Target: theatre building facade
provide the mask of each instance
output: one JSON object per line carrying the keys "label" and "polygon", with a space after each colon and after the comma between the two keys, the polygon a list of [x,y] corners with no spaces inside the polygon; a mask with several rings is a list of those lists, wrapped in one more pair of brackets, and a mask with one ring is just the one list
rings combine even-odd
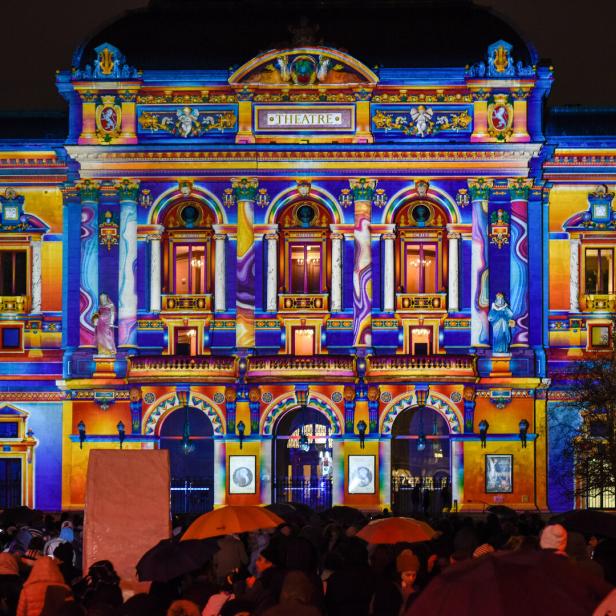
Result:
{"label": "theatre building facade", "polygon": [[[218,505],[293,501],[321,509],[341,504],[372,510],[388,507],[400,512],[481,511],[494,503],[533,512],[615,504],[575,499],[555,476],[575,478],[549,422],[574,396],[562,373],[587,352],[606,347],[616,296],[614,281],[616,136],[587,129],[593,114],[545,109],[554,74],[507,25],[467,2],[453,2],[457,10],[484,20],[471,54],[454,64],[435,49],[430,63],[401,50],[395,63],[379,59],[376,47],[363,57],[361,36],[350,45],[302,19],[279,38],[255,38],[254,51],[233,61],[204,37],[203,66],[182,65],[187,55],[139,50],[127,31],[165,16],[165,2],[155,2],[97,34],[76,52],[72,69],[58,72],[56,84],[69,109],[59,135],[22,117],[23,134],[0,133],[0,506],[27,505],[47,510],[82,509],[89,452],[95,449],[169,449],[173,512],[200,512]],[[381,18],[396,6],[373,2]],[[202,13],[183,15],[185,27]],[[169,25],[180,15],[169,7]]]}

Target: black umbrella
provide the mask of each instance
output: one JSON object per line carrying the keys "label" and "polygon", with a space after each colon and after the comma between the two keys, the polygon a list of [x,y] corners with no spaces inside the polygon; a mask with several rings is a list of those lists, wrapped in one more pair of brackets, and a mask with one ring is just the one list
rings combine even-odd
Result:
{"label": "black umbrella", "polygon": [[490,554],[457,564],[435,578],[406,612],[405,616],[467,614],[475,616],[542,616],[546,614],[565,614],[569,616],[585,616],[592,613],[596,606],[611,589],[611,585],[571,564],[568,559],[546,550],[525,550]]}
{"label": "black umbrella", "polygon": [[508,518],[518,516],[515,510],[507,506],[503,505],[490,505],[486,510],[486,512],[495,514],[495,515]]}
{"label": "black umbrella", "polygon": [[265,508],[274,513],[284,520],[285,522],[299,526],[304,525],[307,521],[303,515],[297,509],[293,504],[289,503],[272,503]]}
{"label": "black umbrella", "polygon": [[218,550],[217,539],[177,541],[176,539],[164,539],[144,554],[136,566],[138,575],[140,581],[150,581],[165,582],[200,568],[209,561]]}
{"label": "black umbrella", "polygon": [[363,524],[366,522],[366,518],[360,510],[349,506],[335,506],[320,513],[321,518],[325,520],[338,523],[346,526],[350,526],[356,524]]}
{"label": "black umbrella", "polygon": [[0,515],[0,524],[4,527],[15,525],[24,525],[35,526],[39,524],[43,521],[44,515],[42,511],[34,510],[26,506],[20,506],[13,508],[4,510]]}
{"label": "black umbrella", "polygon": [[588,535],[594,535],[612,538],[616,538],[616,514],[609,513],[601,511],[585,509],[586,510],[575,510],[564,513],[554,517],[551,521],[560,523],[569,531],[576,531]]}

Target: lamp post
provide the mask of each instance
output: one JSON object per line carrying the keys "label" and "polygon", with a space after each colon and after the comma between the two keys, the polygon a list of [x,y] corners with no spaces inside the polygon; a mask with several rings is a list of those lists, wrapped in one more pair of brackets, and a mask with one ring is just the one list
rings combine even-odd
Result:
{"label": "lamp post", "polygon": [[83,444],[86,439],[86,426],[82,419],[80,421],[77,426],[79,434],[80,449],[84,448],[83,447]]}
{"label": "lamp post", "polygon": [[357,424],[358,433],[359,433],[360,444],[360,448],[363,449],[365,448],[365,436],[367,428],[367,424],[364,420],[360,420]]}
{"label": "lamp post", "polygon": [[240,444],[240,449],[244,448],[243,447],[243,443],[245,431],[245,424],[241,419],[237,424],[237,431],[239,436]]}
{"label": "lamp post", "polygon": [[487,433],[489,428],[489,424],[486,419],[482,419],[479,423],[479,429],[481,444],[481,448],[486,448]]}
{"label": "lamp post", "polygon": [[527,419],[522,419],[519,423],[519,435],[521,443],[522,448],[527,448],[527,438],[528,430],[530,425]]}
{"label": "lamp post", "polygon": [[118,435],[120,445],[120,449],[122,449],[123,448],[123,444],[125,440],[125,426],[123,422],[119,421],[117,425]]}

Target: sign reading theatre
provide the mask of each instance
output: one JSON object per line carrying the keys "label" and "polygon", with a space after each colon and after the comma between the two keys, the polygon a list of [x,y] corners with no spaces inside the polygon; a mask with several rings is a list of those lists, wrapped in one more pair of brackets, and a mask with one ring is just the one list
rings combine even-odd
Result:
{"label": "sign reading theatre", "polygon": [[312,132],[316,131],[339,132],[349,132],[354,131],[354,108],[350,106],[323,107],[319,106],[258,106],[256,112],[256,130],[274,132],[301,131]]}

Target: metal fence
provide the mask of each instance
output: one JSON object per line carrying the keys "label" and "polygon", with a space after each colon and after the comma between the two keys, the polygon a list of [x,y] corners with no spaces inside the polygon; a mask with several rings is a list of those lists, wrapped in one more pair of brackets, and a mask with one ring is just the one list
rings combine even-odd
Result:
{"label": "metal fence", "polygon": [[171,510],[173,514],[199,514],[204,513],[212,509],[214,499],[213,480],[208,478],[197,477],[195,478],[171,478]]}
{"label": "metal fence", "polygon": [[443,477],[442,479],[424,478],[406,478],[402,479],[392,478],[391,488],[392,494],[392,508],[395,514],[408,515],[415,515],[436,516],[451,507],[451,490],[449,478]]}
{"label": "metal fence", "polygon": [[316,511],[326,510],[332,506],[332,479],[316,478],[307,479],[301,478],[291,478],[277,479],[274,483],[274,499],[276,503],[285,502],[300,503],[309,506]]}

